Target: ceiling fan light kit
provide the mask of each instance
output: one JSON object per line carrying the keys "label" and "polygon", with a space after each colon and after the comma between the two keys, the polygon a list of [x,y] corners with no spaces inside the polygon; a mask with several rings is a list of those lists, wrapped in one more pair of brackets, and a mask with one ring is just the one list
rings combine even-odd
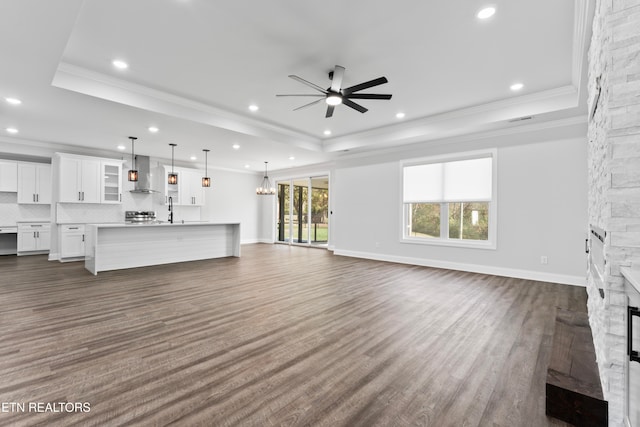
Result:
{"label": "ceiling fan light kit", "polygon": [[340,95],[336,94],[331,94],[327,96],[326,101],[327,104],[333,106],[340,105],[342,102],[342,98]]}
{"label": "ceiling fan light kit", "polygon": [[334,108],[339,105],[343,104],[364,114],[368,109],[352,101],[352,99],[368,99],[389,100],[393,96],[390,94],[385,94],[355,93],[363,90],[389,82],[384,76],[343,89],[342,82],[344,76],[345,68],[337,64],[329,74],[332,83],[330,88],[324,89],[320,86],[294,75],[289,75],[289,77],[321,93],[319,94],[285,94],[276,96],[281,97],[298,96],[317,97],[321,98],[294,109],[296,111],[316,104],[322,101],[322,97],[328,105],[325,117],[328,118],[333,116]]}

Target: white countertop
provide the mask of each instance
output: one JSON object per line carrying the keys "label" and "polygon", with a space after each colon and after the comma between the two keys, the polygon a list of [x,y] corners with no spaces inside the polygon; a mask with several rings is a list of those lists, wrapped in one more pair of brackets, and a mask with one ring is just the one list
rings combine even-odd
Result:
{"label": "white countertop", "polygon": [[640,268],[622,267],[620,270],[622,274],[631,285],[640,293]]}
{"label": "white countertop", "polygon": [[17,223],[49,223],[51,219],[47,218],[45,219],[29,219],[19,220],[15,222]]}
{"label": "white countertop", "polygon": [[152,227],[168,227],[191,226],[201,226],[224,225],[237,225],[241,222],[207,222],[203,221],[185,222],[184,223],[180,222],[175,222],[172,224],[168,222],[156,223],[113,223],[91,224],[85,224],[88,226],[94,226],[98,228],[129,228]]}

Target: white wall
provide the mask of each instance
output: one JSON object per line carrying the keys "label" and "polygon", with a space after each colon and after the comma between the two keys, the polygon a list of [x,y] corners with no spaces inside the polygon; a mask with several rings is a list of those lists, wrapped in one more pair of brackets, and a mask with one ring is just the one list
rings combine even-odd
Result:
{"label": "white wall", "polygon": [[238,173],[210,168],[208,172],[213,181],[211,187],[206,189],[206,205],[201,208],[202,220],[217,222],[241,221],[241,243],[254,243],[261,240],[262,227],[260,222],[261,202],[260,198],[265,196],[259,196],[254,192],[260,179],[257,174]]}
{"label": "white wall", "polygon": [[[339,254],[502,275],[584,285],[586,267],[584,244],[587,226],[586,139],[567,140],[503,147],[498,149],[498,220],[497,250],[421,245],[400,242],[401,210],[401,186],[400,163],[396,161],[351,167],[337,167],[333,174],[332,189],[334,198],[332,223],[335,253]],[[540,259],[543,255],[548,257],[548,265],[542,265]]]}

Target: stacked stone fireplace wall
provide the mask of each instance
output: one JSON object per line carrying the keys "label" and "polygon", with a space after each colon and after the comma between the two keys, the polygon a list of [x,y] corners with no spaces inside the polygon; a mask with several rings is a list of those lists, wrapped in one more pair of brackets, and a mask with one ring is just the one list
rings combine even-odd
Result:
{"label": "stacked stone fireplace wall", "polygon": [[[606,231],[603,252],[606,261],[602,283],[591,271],[588,275],[589,315],[605,397],[609,402],[610,426],[622,426],[624,406],[624,366],[626,353],[625,324],[626,300],[620,266],[640,266],[640,0],[596,0],[592,40],[589,51],[589,93],[590,115],[597,101],[597,107],[589,123],[588,139],[589,199],[589,223]],[[602,298],[600,289],[605,292]]]}

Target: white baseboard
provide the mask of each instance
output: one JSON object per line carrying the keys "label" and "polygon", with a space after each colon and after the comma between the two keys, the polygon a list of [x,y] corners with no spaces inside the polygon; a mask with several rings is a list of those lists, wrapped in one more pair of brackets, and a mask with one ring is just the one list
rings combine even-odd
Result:
{"label": "white baseboard", "polygon": [[274,243],[274,241],[270,239],[258,239],[256,243],[275,244]]}
{"label": "white baseboard", "polygon": [[586,287],[586,277],[542,272],[474,264],[470,264],[447,261],[399,256],[335,249],[334,255],[368,259],[382,261],[447,269],[464,271],[485,274],[539,281]]}
{"label": "white baseboard", "polygon": [[241,245],[245,245],[259,243],[259,239],[242,239],[240,243]]}

